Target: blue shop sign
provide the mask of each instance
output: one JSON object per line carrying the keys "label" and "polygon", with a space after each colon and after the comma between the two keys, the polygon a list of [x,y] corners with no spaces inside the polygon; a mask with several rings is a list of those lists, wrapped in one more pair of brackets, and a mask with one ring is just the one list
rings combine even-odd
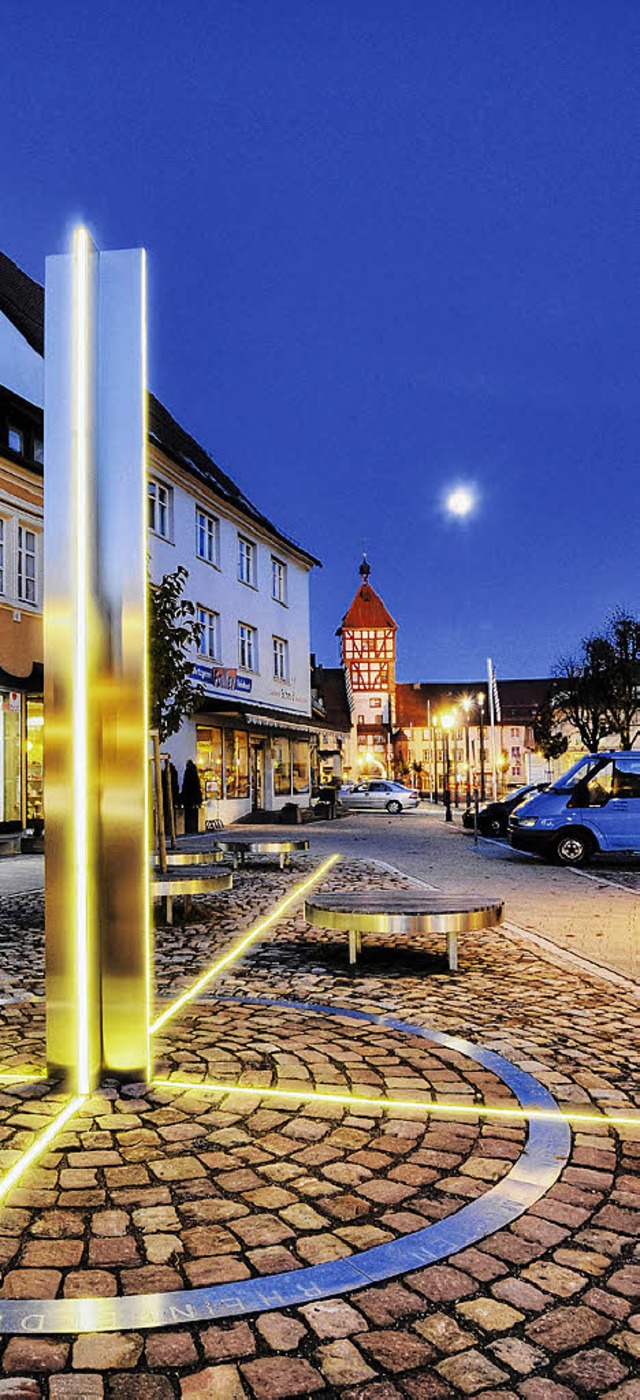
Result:
{"label": "blue shop sign", "polygon": [[213,692],[221,690],[248,694],[252,689],[252,682],[251,678],[238,674],[235,669],[197,664],[192,669],[192,678],[206,689]]}

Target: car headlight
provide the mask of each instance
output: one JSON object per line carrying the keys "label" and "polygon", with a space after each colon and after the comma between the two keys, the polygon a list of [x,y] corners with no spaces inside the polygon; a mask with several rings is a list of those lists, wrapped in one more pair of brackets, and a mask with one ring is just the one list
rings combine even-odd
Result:
{"label": "car headlight", "polygon": [[518,827],[534,827],[537,823],[538,818],[534,817],[527,818],[522,818],[516,819]]}

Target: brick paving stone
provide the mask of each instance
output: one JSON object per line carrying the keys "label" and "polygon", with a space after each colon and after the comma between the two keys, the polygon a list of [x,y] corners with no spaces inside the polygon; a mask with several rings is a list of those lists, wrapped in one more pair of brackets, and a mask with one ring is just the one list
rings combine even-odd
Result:
{"label": "brick paving stone", "polygon": [[461,1328],[456,1321],[445,1313],[436,1313],[414,1323],[414,1330],[439,1349],[447,1354],[458,1352],[472,1346],[475,1340],[474,1335],[467,1330]]}
{"label": "brick paving stone", "polygon": [[293,1318],[277,1312],[270,1312],[256,1318],[256,1329],[270,1348],[275,1351],[293,1351],[297,1349],[302,1338],[306,1334],[307,1330],[304,1325]]}
{"label": "brick paving stone", "polygon": [[507,1264],[478,1249],[471,1247],[452,1257],[451,1263],[455,1267],[459,1267],[481,1282],[490,1282],[505,1275],[508,1271]]}
{"label": "brick paving stone", "polygon": [[490,1350],[497,1360],[505,1363],[519,1374],[526,1375],[533,1371],[542,1367],[548,1359],[546,1354],[541,1348],[533,1346],[520,1338],[512,1337],[501,1337],[490,1344]]}
{"label": "brick paving stone", "polygon": [[188,1332],[176,1331],[168,1331],[148,1336],[145,1345],[145,1358],[148,1366],[152,1369],[156,1368],[166,1370],[193,1365],[197,1360],[197,1351],[192,1337]]}
{"label": "brick paving stone", "polygon": [[175,1392],[173,1386],[167,1377],[138,1374],[138,1376],[126,1375],[110,1377],[107,1383],[107,1390],[108,1400],[174,1400]]}
{"label": "brick paving stone", "polygon": [[346,1337],[366,1330],[367,1324],[361,1313],[343,1299],[330,1298],[312,1302],[303,1306],[299,1310],[309,1325],[320,1339],[337,1339]]}
{"label": "brick paving stone", "polygon": [[555,1309],[529,1323],[525,1329],[527,1334],[535,1343],[552,1352],[562,1352],[571,1350],[588,1342],[607,1335],[612,1329],[613,1324],[600,1314],[585,1306],[569,1306]]}
{"label": "brick paving stone", "polygon": [[609,1269],[611,1261],[607,1255],[584,1249],[568,1248],[559,1248],[555,1253],[554,1258],[556,1263],[589,1275],[597,1277]]}
{"label": "brick paving stone", "polygon": [[467,1297],[476,1291],[476,1285],[469,1275],[447,1264],[432,1266],[417,1273],[412,1273],[407,1276],[407,1283],[433,1302],[448,1302]]}
{"label": "brick paving stone", "polygon": [[425,1370],[418,1374],[404,1377],[402,1383],[404,1392],[413,1400],[448,1400],[454,1393],[451,1387],[445,1380],[434,1372]]}
{"label": "brick paving stone", "polygon": [[608,1316],[617,1320],[623,1320],[628,1317],[632,1305],[625,1299],[620,1296],[610,1293],[599,1287],[594,1287],[587,1292],[581,1301]]}
{"label": "brick paving stone", "polygon": [[23,1371],[50,1373],[64,1370],[68,1357],[70,1348],[67,1342],[54,1341],[47,1338],[37,1338],[11,1337],[2,1357],[3,1370],[9,1374],[18,1374]]}
{"label": "brick paving stone", "polygon": [[640,1400],[640,1380],[630,1379],[606,1393],[607,1400]]}
{"label": "brick paving stone", "polygon": [[203,1287],[221,1283],[237,1281],[250,1277],[250,1271],[246,1264],[236,1257],[231,1255],[221,1257],[203,1258],[185,1263],[185,1273],[190,1284],[194,1287]]}
{"label": "brick paving stone", "polygon": [[553,1301],[551,1297],[533,1285],[514,1276],[501,1280],[493,1286],[491,1291],[496,1297],[528,1312],[540,1313],[552,1306]]}
{"label": "brick paving stone", "polygon": [[105,1236],[90,1239],[88,1249],[88,1261],[90,1265],[108,1265],[113,1267],[120,1266],[127,1267],[142,1263],[137,1244],[134,1238],[130,1236],[113,1237]]}
{"label": "brick paving stone", "polygon": [[575,1391],[563,1385],[558,1384],[550,1379],[540,1378],[533,1378],[519,1384],[517,1393],[526,1400],[577,1400]]}
{"label": "brick paving stone", "polygon": [[62,1279],[62,1274],[59,1270],[47,1269],[23,1269],[17,1268],[6,1273],[0,1291],[0,1298],[15,1299],[50,1299],[55,1297]]}
{"label": "brick paving stone", "polygon": [[534,1263],[523,1269],[520,1276],[523,1281],[530,1282],[555,1297],[564,1298],[573,1296],[587,1285],[589,1279],[583,1274],[577,1273],[573,1270],[557,1264],[550,1260],[543,1260]]}
{"label": "brick paving stone", "polygon": [[181,1400],[244,1400],[248,1393],[243,1384],[237,1367],[230,1365],[222,1365],[204,1369],[197,1373],[182,1379],[180,1383],[180,1392]]}
{"label": "brick paving stone", "polygon": [[200,1335],[205,1355],[208,1360],[229,1360],[244,1356],[252,1356],[256,1350],[256,1344],[252,1331],[245,1321],[237,1321],[230,1325],[208,1326],[202,1330]]}
{"label": "brick paving stone", "polygon": [[314,1360],[330,1385],[342,1388],[374,1378],[377,1374],[366,1362],[355,1346],[348,1339],[344,1338],[321,1345],[314,1354]]}
{"label": "brick paving stone", "polygon": [[608,1340],[610,1345],[620,1349],[640,1362],[640,1335],[639,1331],[623,1330],[612,1335]]}
{"label": "brick paving stone", "polygon": [[459,1314],[484,1330],[490,1332],[500,1332],[510,1330],[520,1322],[524,1320],[524,1314],[505,1303],[491,1298],[477,1298],[457,1305],[457,1310]]}
{"label": "brick paving stone", "polygon": [[284,1400],[288,1397],[309,1395],[325,1388],[325,1381],[315,1368],[306,1360],[286,1357],[260,1358],[241,1366],[241,1373],[248,1382],[257,1400]]}
{"label": "brick paving stone", "polygon": [[436,1369],[444,1378],[465,1395],[474,1394],[489,1387],[499,1385],[508,1378],[508,1374],[476,1349],[472,1349],[447,1358],[438,1363]]}
{"label": "brick paving stone", "polygon": [[379,1327],[383,1327],[403,1318],[416,1315],[424,1311],[424,1300],[398,1282],[393,1282],[385,1286],[371,1289],[351,1295],[355,1306],[361,1309],[372,1323]]}
{"label": "brick paving stone", "polygon": [[640,1298],[640,1265],[629,1264],[614,1272],[608,1279],[607,1287],[612,1289],[630,1299]]}
{"label": "brick paving stone", "polygon": [[394,1331],[383,1329],[358,1335],[358,1345],[380,1365],[393,1372],[415,1369],[429,1361],[434,1355],[433,1348],[418,1337],[402,1330]]}
{"label": "brick paving stone", "polygon": [[[103,1400],[104,1392],[104,1385],[103,1378],[86,1372],[82,1374],[71,1374],[52,1376],[49,1382],[49,1400]],[[0,1387],[0,1398],[4,1395]]]}
{"label": "brick paving stone", "polygon": [[554,1374],[560,1381],[569,1383],[590,1394],[601,1394],[628,1377],[629,1369],[617,1357],[601,1348],[594,1347],[586,1350],[582,1350],[561,1359],[554,1367]]}
{"label": "brick paving stone", "polygon": [[73,1346],[72,1357],[72,1367],[77,1370],[92,1370],[96,1371],[115,1370],[135,1367],[142,1352],[143,1340],[139,1334],[111,1333],[87,1333],[78,1337]]}
{"label": "brick paving stone", "polygon": [[156,1265],[148,1265],[138,1268],[128,1268],[122,1272],[121,1280],[123,1292],[128,1295],[138,1294],[170,1292],[182,1288],[182,1281],[180,1275],[175,1269],[168,1266]]}
{"label": "brick paving stone", "polygon": [[64,1281],[63,1296],[67,1298],[98,1297],[115,1297],[118,1291],[116,1277],[104,1270],[93,1269],[68,1273]]}
{"label": "brick paving stone", "polygon": [[[347,1393],[349,1400],[403,1400],[401,1393],[390,1381],[382,1381],[361,1384],[349,1389]],[[409,1377],[403,1380],[403,1388],[406,1393]]]}
{"label": "brick paving stone", "polygon": [[[16,1376],[10,1380],[0,1378],[0,1400],[40,1400],[42,1392],[39,1383],[33,1378]],[[101,1389],[99,1396],[103,1394]]]}
{"label": "brick paving stone", "polygon": [[83,1253],[84,1245],[82,1240],[50,1240],[46,1239],[38,1240],[27,1240],[22,1256],[22,1263],[25,1268],[45,1269],[54,1265],[59,1268],[72,1267],[79,1264]]}

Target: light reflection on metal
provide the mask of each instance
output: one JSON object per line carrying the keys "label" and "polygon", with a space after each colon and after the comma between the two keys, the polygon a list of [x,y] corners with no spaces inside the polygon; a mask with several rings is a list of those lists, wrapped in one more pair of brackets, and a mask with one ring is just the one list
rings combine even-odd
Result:
{"label": "light reflection on metal", "polygon": [[335,853],[321,864],[309,878],[296,887],[269,915],[250,930],[247,934],[210,968],[175,1001],[160,1014],[150,1027],[151,1036],[156,1034],[167,1021],[192,1000],[226,967],[236,960],[259,937],[284,915],[290,907],[338,861],[339,856]]}
{"label": "light reflection on metal", "polygon": [[74,232],[72,255],[47,259],[45,371],[45,736],[47,1058],[51,1072],[62,1070],[71,1090],[89,1093],[103,1068],[122,1077],[147,1078],[151,1072],[148,1027],[150,1008],[150,924],[148,878],[148,830],[146,584],[146,350],[145,255],[141,249],[99,254],[84,228]]}

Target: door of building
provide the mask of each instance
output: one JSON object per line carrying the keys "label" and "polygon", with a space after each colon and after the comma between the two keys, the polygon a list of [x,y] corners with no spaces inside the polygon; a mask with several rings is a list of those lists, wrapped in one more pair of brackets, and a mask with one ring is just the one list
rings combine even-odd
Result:
{"label": "door of building", "polygon": [[252,743],[250,747],[251,761],[251,798],[253,810],[261,809],[264,805],[264,747],[262,741],[256,743]]}

